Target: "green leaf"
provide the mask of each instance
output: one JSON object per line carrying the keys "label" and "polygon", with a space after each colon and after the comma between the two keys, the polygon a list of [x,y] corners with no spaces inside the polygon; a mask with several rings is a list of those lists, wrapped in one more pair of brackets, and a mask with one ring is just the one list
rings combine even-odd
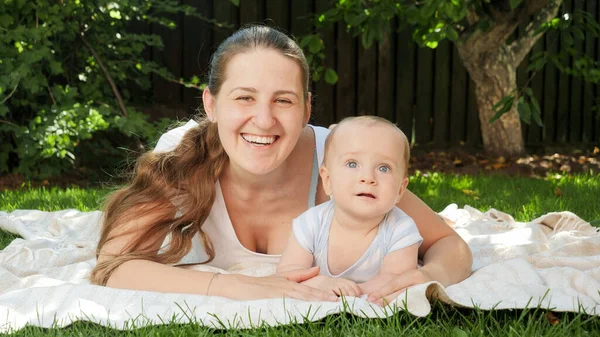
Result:
{"label": "green leaf", "polygon": [[495,115],[491,118],[490,117],[489,123],[493,123],[494,122],[498,119],[505,113],[509,111],[512,107],[513,106],[515,97],[512,95],[508,95],[504,97],[501,100],[493,106],[493,109],[497,111]]}
{"label": "green leaf", "polygon": [[563,31],[561,35],[563,39],[563,40],[568,46],[572,46],[574,44],[574,40],[572,35],[568,32],[567,31]]}
{"label": "green leaf", "polygon": [[231,3],[236,6],[239,7],[240,1],[241,0],[230,0]]}
{"label": "green leaf", "polygon": [[541,127],[543,127],[543,123],[541,119],[541,110],[539,106],[538,102],[534,95],[530,95],[530,99],[532,108],[532,115],[533,117],[535,122]]}
{"label": "green leaf", "polygon": [[517,104],[517,110],[520,116],[524,123],[529,124],[530,124],[531,120],[531,110],[528,103],[525,101],[523,96],[521,96],[518,101]]}
{"label": "green leaf", "polygon": [[538,70],[542,69],[545,65],[547,61],[548,60],[544,57],[540,58],[539,58],[534,61],[527,67],[526,72],[529,72],[534,70]]}
{"label": "green leaf", "polygon": [[453,28],[449,26],[447,26],[447,32],[446,32],[448,39],[450,39],[452,41],[457,41],[459,38],[458,32]]}
{"label": "green leaf", "polygon": [[510,5],[511,9],[515,9],[520,5],[523,0],[510,0]]}
{"label": "green leaf", "polygon": [[318,53],[323,47],[323,44],[321,40],[318,35],[313,35],[313,37],[310,41],[308,47],[309,47],[309,51],[314,54]]}
{"label": "green leaf", "polygon": [[338,76],[336,72],[332,69],[327,69],[325,72],[325,81],[329,84],[333,85],[333,84],[337,83],[338,79]]}

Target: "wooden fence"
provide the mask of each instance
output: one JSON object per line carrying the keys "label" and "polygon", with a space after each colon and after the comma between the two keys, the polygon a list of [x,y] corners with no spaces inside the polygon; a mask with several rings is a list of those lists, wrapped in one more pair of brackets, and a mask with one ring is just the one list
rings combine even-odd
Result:
{"label": "wooden fence", "polygon": [[[328,66],[338,71],[339,82],[332,87],[323,81],[313,84],[312,89],[314,95],[313,124],[328,125],[346,116],[373,114],[385,117],[395,122],[418,143],[442,146],[464,142],[469,145],[481,145],[480,125],[472,84],[453,45],[448,41],[443,42],[434,50],[415,46],[408,31],[391,34],[385,42],[366,50],[339,24],[324,36]],[[523,130],[527,145],[600,143],[600,115],[592,110],[594,99],[600,98],[600,86],[591,85],[561,73],[551,64],[534,76],[530,84],[541,106],[544,127],[525,125]],[[146,56],[167,65],[174,75],[189,78],[195,74],[205,80],[210,56],[218,44],[232,33],[233,29],[216,28],[210,23],[183,16],[175,19],[178,24],[174,31],[159,26],[135,27],[140,31],[157,33],[162,36],[165,46],[164,50],[150,50]],[[251,23],[264,23],[279,27],[297,37],[309,32],[311,15],[324,9],[329,1],[321,0],[241,0],[238,8],[226,0],[180,0],[185,4],[195,6],[204,16],[232,24],[236,27]],[[198,91],[153,78],[154,116],[189,117],[201,103]],[[565,0],[566,9],[580,9],[590,11],[599,20],[600,6],[597,0]],[[577,48],[597,60],[600,56],[598,39],[589,39],[578,42]],[[557,51],[560,46],[545,36],[536,44],[535,50],[547,49]],[[526,84],[530,76],[525,70],[529,64],[526,59],[517,72],[519,85]]]}

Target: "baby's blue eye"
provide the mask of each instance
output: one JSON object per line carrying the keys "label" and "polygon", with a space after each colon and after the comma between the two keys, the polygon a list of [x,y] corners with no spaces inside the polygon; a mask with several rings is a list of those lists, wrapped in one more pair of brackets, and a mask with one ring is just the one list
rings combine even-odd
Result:
{"label": "baby's blue eye", "polygon": [[377,169],[381,172],[384,172],[385,173],[389,171],[391,169],[387,166],[381,166]]}
{"label": "baby's blue eye", "polygon": [[357,163],[353,161],[351,161],[347,163],[346,166],[350,168],[355,168],[357,167]]}

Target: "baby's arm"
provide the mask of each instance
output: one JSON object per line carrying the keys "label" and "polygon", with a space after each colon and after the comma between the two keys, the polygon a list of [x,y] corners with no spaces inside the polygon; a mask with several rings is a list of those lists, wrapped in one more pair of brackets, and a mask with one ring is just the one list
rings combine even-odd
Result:
{"label": "baby's arm", "polygon": [[303,269],[307,269],[312,266],[313,258],[312,254],[304,249],[298,242],[292,230],[289,237],[285,248],[279,263],[278,263],[276,271],[281,272]]}
{"label": "baby's arm", "polygon": [[372,279],[359,285],[363,294],[368,294],[376,291],[391,281],[396,276],[417,268],[419,243],[415,243],[407,247],[392,252],[385,256],[379,275]]}

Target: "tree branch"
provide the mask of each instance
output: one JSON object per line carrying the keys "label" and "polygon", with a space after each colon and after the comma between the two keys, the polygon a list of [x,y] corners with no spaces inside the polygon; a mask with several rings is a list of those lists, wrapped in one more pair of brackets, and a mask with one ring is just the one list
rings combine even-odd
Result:
{"label": "tree branch", "polygon": [[18,82],[13,89],[0,103],[0,104],[4,104],[15,92],[18,87]]}
{"label": "tree branch", "polygon": [[[544,34],[535,34],[538,29],[545,23],[556,17],[558,10],[562,4],[563,0],[556,0],[552,1],[548,0],[544,0],[540,1],[530,1],[528,8],[528,13],[536,15],[531,23],[527,26],[523,35],[508,47],[510,54],[511,52],[515,61],[515,66],[519,65],[531,50],[535,44]],[[543,4],[547,5],[544,7],[539,7]],[[533,13],[530,11],[537,10],[537,12]]]}
{"label": "tree branch", "polygon": [[115,95],[122,112],[125,117],[128,117],[127,111],[125,107],[124,103],[118,90],[113,80],[108,71],[103,64],[95,51],[85,38],[83,31],[80,35],[81,39],[88,49],[92,54],[105,75]]}

